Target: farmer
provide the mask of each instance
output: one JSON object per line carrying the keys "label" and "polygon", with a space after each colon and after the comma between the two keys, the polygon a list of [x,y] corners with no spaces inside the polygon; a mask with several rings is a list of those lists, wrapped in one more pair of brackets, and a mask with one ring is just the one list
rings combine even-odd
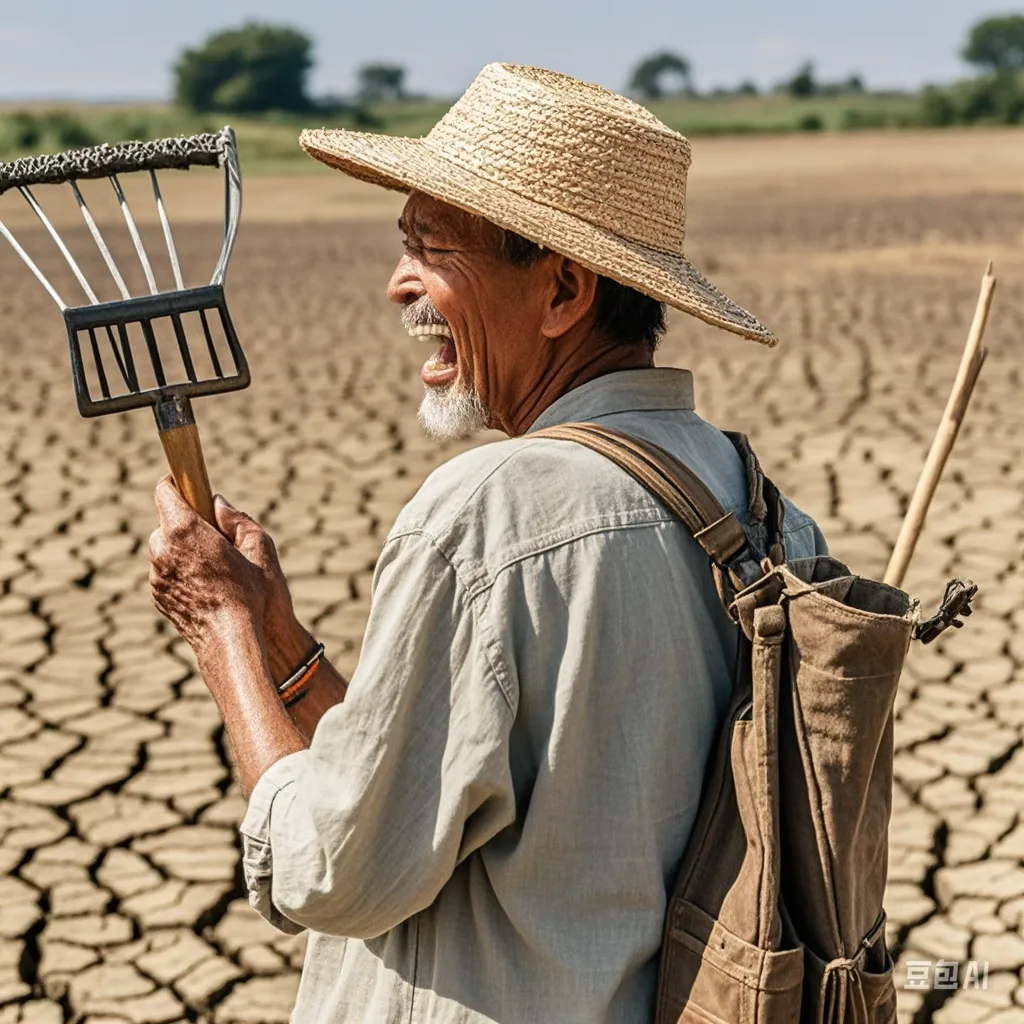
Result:
{"label": "farmer", "polygon": [[[323,130],[302,134],[311,155],[354,176],[409,193],[399,224],[406,247],[387,288],[407,334],[437,343],[423,368],[422,424],[437,439],[461,438],[491,426],[510,438],[460,455],[435,471],[397,518],[376,565],[372,607],[357,671],[344,681],[296,618],[272,541],[254,521],[218,498],[219,534],[194,515],[166,477],[155,490],[161,524],[151,540],[154,602],[190,644],[224,721],[249,805],[241,830],[250,903],[279,929],[310,934],[294,1020],[300,1022],[569,1024],[650,1021],[667,895],[693,823],[705,764],[729,699],[736,636],[718,601],[705,554],[663,505],[603,456],[569,442],[530,438],[539,427],[592,420],[659,444],[691,466],[746,524],[746,468],[728,438],[696,416],[691,374],[652,365],[668,304],[736,334],[771,345],[770,331],[709,284],[682,256],[688,142],[627,99],[548,71],[490,64],[425,140]],[[787,548],[791,557],[821,552],[824,542],[812,521],[787,505]]]}

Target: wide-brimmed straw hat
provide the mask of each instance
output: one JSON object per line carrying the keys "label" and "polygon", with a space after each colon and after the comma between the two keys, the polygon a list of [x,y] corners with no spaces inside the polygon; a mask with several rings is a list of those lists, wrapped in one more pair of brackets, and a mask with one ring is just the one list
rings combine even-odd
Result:
{"label": "wide-brimmed straw hat", "polygon": [[345,130],[308,130],[301,133],[300,144],[314,157],[357,178],[403,192],[420,191],[522,235],[595,271],[728,331],[771,345],[777,341],[771,330],[718,290],[684,256],[686,181],[691,158],[689,142],[640,105],[597,86],[540,68],[492,63],[485,67],[458,101],[424,138],[405,138]]}

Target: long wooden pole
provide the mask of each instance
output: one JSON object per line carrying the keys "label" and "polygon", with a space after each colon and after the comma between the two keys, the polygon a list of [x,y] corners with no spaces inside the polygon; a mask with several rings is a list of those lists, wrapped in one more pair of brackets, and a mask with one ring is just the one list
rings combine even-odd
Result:
{"label": "long wooden pole", "polygon": [[908,509],[884,577],[886,583],[896,587],[901,586],[940,478],[956,439],[987,352],[981,345],[996,283],[991,260],[983,276],[977,305],[968,337],[950,395]]}

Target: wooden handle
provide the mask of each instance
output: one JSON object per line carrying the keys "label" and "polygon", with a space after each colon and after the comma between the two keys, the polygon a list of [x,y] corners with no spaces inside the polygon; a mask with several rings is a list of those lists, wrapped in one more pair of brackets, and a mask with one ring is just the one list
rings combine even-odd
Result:
{"label": "wooden handle", "polygon": [[951,393],[904,520],[884,577],[884,582],[895,587],[901,586],[944,467],[956,440],[971,396],[987,352],[981,345],[996,282],[991,261],[984,275],[974,317]]}
{"label": "wooden handle", "polygon": [[180,492],[188,503],[206,522],[217,528],[213,497],[196,424],[192,422],[160,431],[160,438],[171,473]]}

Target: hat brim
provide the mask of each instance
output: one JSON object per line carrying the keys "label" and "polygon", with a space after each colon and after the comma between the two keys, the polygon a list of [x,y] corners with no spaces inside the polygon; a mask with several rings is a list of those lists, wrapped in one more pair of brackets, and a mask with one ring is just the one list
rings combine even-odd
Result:
{"label": "hat brim", "polygon": [[718,289],[682,255],[653,248],[625,238],[568,213],[530,199],[465,168],[432,149],[426,139],[397,137],[339,129],[303,130],[299,142],[309,155],[358,179],[401,192],[418,191],[465,210],[572,259],[595,271],[713,325],[771,347],[778,342],[772,331]]}

